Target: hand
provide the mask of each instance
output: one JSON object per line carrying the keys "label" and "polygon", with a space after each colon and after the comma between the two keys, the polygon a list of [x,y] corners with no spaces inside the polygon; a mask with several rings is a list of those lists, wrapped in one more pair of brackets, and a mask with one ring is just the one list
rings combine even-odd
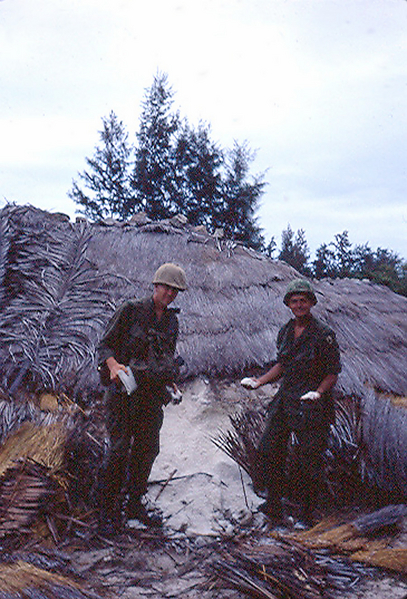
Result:
{"label": "hand", "polygon": [[172,403],[176,405],[180,404],[182,401],[183,397],[181,392],[178,388],[172,395]]}
{"label": "hand", "polygon": [[244,377],[240,382],[241,385],[246,388],[251,389],[256,389],[261,386],[260,382],[256,379],[251,377]]}
{"label": "hand", "polygon": [[302,395],[300,399],[302,400],[309,401],[316,401],[320,399],[322,394],[317,391],[310,391],[303,395]]}
{"label": "hand", "polygon": [[167,390],[171,397],[171,402],[176,405],[180,404],[183,398],[182,394],[178,387],[177,387],[175,383],[172,386],[168,385]]}
{"label": "hand", "polygon": [[106,363],[109,369],[110,375],[110,379],[113,381],[117,380],[118,373],[120,370],[124,370],[127,375],[128,371],[125,365],[121,364],[116,361],[114,357],[109,357],[106,361]]}

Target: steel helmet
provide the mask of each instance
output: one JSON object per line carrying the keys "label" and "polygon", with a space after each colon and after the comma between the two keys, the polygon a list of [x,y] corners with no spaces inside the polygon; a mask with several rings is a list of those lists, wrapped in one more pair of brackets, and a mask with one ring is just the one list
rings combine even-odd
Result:
{"label": "steel helmet", "polygon": [[187,286],[186,281],[186,277],[185,273],[183,269],[177,265],[172,263],[165,263],[159,267],[155,273],[153,280],[153,284],[164,284],[174,288],[180,291],[186,290]]}
{"label": "steel helmet", "polygon": [[312,287],[308,281],[301,279],[295,279],[289,283],[283,301],[287,306],[292,295],[299,294],[303,294],[310,298],[315,306],[317,299]]}

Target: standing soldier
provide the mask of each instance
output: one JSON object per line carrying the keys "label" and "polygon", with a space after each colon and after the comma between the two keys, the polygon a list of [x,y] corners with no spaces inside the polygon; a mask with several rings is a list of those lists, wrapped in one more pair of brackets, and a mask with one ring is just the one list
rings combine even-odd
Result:
{"label": "standing soldier", "polygon": [[179,368],[174,356],[178,332],[178,308],[168,308],[179,292],[186,290],[186,277],[183,268],[167,262],[158,268],[153,279],[154,290],[152,296],[146,299],[126,301],[114,314],[99,345],[99,368],[102,378],[108,386],[106,393],[107,423],[110,445],[101,486],[100,526],[103,533],[108,534],[120,531],[123,505],[127,494],[126,516],[130,519],[134,518],[148,525],[159,525],[161,521],[157,514],[148,511],[142,499],[147,489],[147,482],[154,462],[159,452],[159,435],[163,420],[163,407],[172,397],[179,400],[180,394],[175,383]]}
{"label": "standing soldier", "polygon": [[323,454],[326,449],[331,425],[334,420],[334,403],[331,392],[341,369],[339,349],[334,332],[311,314],[311,308],[318,302],[311,285],[306,280],[296,279],[289,284],[283,301],[290,309],[294,316],[278,333],[277,344],[277,362],[260,378],[245,378],[241,384],[251,389],[282,379],[277,393],[270,404],[266,426],[258,448],[260,471],[260,484],[267,490],[267,499],[261,508],[274,522],[283,518],[282,498],[285,471],[290,435],[294,432],[298,442],[299,476],[299,496],[302,506],[302,519],[307,524],[311,523],[323,470]]}

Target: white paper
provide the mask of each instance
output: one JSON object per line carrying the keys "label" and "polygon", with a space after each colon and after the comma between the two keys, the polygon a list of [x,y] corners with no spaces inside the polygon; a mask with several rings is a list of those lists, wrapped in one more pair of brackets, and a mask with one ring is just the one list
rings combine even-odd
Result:
{"label": "white paper", "polygon": [[134,392],[137,388],[137,384],[135,380],[134,376],[130,368],[128,366],[127,368],[128,374],[123,370],[118,371],[118,376],[120,380],[125,388],[128,395],[129,395]]}

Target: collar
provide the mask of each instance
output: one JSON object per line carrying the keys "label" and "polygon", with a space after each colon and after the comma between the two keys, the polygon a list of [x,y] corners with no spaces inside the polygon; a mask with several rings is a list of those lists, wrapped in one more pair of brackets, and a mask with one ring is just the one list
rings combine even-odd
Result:
{"label": "collar", "polygon": [[[178,307],[168,307],[164,310],[163,314],[179,314],[180,312],[180,308]],[[156,315],[155,311],[155,307],[153,298],[152,294],[148,300],[148,307],[151,314],[155,316]]]}

